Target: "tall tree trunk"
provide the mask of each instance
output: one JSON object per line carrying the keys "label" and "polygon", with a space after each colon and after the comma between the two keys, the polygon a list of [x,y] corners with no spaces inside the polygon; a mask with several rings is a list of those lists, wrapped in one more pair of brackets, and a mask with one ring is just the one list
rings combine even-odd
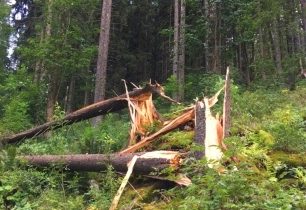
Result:
{"label": "tall tree trunk", "polygon": [[208,32],[209,24],[208,20],[209,14],[208,7],[209,9],[208,4],[208,0],[204,0],[204,15],[206,19],[205,26],[206,26],[205,41],[204,39],[205,43],[205,51],[204,55],[205,63],[205,71],[208,72],[209,68],[209,48],[208,50],[209,42],[209,36]]}
{"label": "tall tree trunk", "polygon": [[304,32],[306,32],[306,0],[300,0],[302,13],[302,20]]}
{"label": "tall tree trunk", "polygon": [[221,74],[221,35],[220,28],[221,20],[219,16],[220,16],[220,4],[218,3],[214,3],[214,9],[215,13],[214,14],[214,38],[213,36],[214,44],[214,48],[213,67],[213,71],[216,73]]}
{"label": "tall tree trunk", "polygon": [[306,0],[300,0],[301,7],[302,19],[303,26],[304,38],[304,51],[306,51],[306,44],[305,46],[306,42]]}
{"label": "tall tree trunk", "polygon": [[[56,101],[56,97],[57,93],[56,86],[57,81],[56,80],[52,74],[57,74],[55,73],[50,73],[49,77],[48,92],[47,99],[47,103],[46,118],[47,122],[52,121],[54,112],[54,109]],[[53,0],[49,0],[48,3],[48,10],[47,21],[45,31],[46,36],[45,38],[47,39],[51,37],[51,33],[52,27],[51,23],[52,21],[52,6]],[[41,70],[39,79],[39,81],[42,77],[41,73],[42,74],[46,73],[42,71],[45,71],[45,65],[43,60],[41,66],[42,70]]]}
{"label": "tall tree trunk", "polygon": [[[174,38],[173,57],[173,74],[176,80],[177,84],[177,86],[179,85],[178,81],[179,81],[178,59],[179,55],[179,9],[179,0],[174,0]],[[174,93],[173,98],[178,101],[178,94],[177,89]]]}
{"label": "tall tree trunk", "polygon": [[248,53],[247,48],[247,44],[244,42],[243,41],[241,49],[241,53],[242,57],[241,56],[242,62],[242,67],[245,77],[245,81],[247,83],[245,84],[249,86],[251,82],[251,74],[249,64]]}
{"label": "tall tree trunk", "polygon": [[185,63],[185,0],[175,0],[174,5],[174,44],[173,53],[174,51],[173,60],[173,75],[175,76],[177,84],[177,89],[174,94],[174,99],[178,101],[182,101],[184,97],[184,79],[185,71],[184,73]]}
{"label": "tall tree trunk", "polygon": [[[263,28],[261,26],[259,29],[259,36],[260,42],[259,40],[260,48],[260,59],[265,59],[266,57],[265,45],[264,40],[265,40]],[[260,68],[262,68],[262,69],[260,69],[259,70],[261,73],[263,81],[264,80],[266,80],[266,69],[263,69],[264,68],[261,66]]]}
{"label": "tall tree trunk", "polygon": [[281,52],[279,36],[277,28],[277,21],[274,19],[272,22],[271,29],[272,41],[274,49],[275,55],[275,60],[276,64],[277,72],[279,75],[282,73],[281,54]]}
{"label": "tall tree trunk", "polygon": [[46,118],[47,122],[49,122],[53,120],[54,110],[57,99],[59,88],[60,85],[59,78],[56,74],[57,73],[52,73],[55,75],[50,75],[49,80],[50,80],[48,85],[47,106]]}
{"label": "tall tree trunk", "polygon": [[179,40],[179,56],[178,60],[179,70],[178,68],[179,82],[178,99],[179,101],[183,101],[184,97],[184,93],[185,69],[185,22],[186,10],[185,12],[186,5],[185,0],[181,0],[180,10],[181,8],[180,15],[180,21]]}
{"label": "tall tree trunk", "polygon": [[[38,85],[39,85],[40,82],[42,78],[43,65],[44,65],[42,60],[40,59],[38,60],[37,60],[35,64],[34,71],[35,71],[34,74],[33,82]],[[42,44],[44,40],[44,28],[43,28],[40,33],[40,44]],[[49,6],[50,8],[50,5]]]}
{"label": "tall tree trunk", "polygon": [[68,90],[67,99],[66,113],[68,114],[72,112],[73,110],[74,97],[75,87],[75,78],[73,75],[72,78],[71,78]]}
{"label": "tall tree trunk", "polygon": [[[112,0],[103,0],[102,13],[101,18],[100,31],[99,46],[97,64],[96,78],[95,85],[95,89],[94,102],[97,102],[102,100],[105,98],[105,94],[107,70],[107,62],[108,56],[109,40],[110,26],[111,18],[112,4]],[[93,122],[94,126],[96,126],[102,119],[102,117],[96,117]]]}

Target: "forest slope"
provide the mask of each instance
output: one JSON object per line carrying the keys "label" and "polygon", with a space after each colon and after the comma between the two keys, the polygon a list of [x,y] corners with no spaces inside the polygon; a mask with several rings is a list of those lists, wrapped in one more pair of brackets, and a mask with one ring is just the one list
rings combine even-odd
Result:
{"label": "forest slope", "polygon": [[[192,158],[186,158],[180,171],[191,179],[193,183],[190,187],[179,187],[164,181],[153,181],[147,178],[134,176],[121,199],[120,206],[124,209],[273,209],[305,209],[306,172],[305,167],[306,159],[306,83],[301,81],[294,92],[283,88],[269,88],[256,86],[256,91],[246,90],[237,86],[233,86],[233,105],[231,135],[225,141],[229,148],[226,157],[234,155],[239,159],[239,163],[226,162],[226,173],[220,175],[215,170],[208,168],[205,160],[197,161]],[[0,152],[0,205],[2,209],[107,209],[123,178],[114,172],[110,166],[104,173],[72,172],[66,171],[64,167],[59,165],[46,169],[37,169],[21,164],[14,158],[18,155],[52,154],[103,153],[109,153],[117,151],[125,145],[128,138],[129,122],[127,111],[121,111],[120,113],[110,114],[106,117],[100,127],[94,128],[87,122],[78,123],[53,132],[49,140],[42,137],[27,140],[24,144],[7,146]],[[146,149],[162,149],[186,151],[194,150],[192,132],[177,130],[163,137],[155,144]],[[157,106],[165,118],[183,106],[165,104],[161,101],[157,101]],[[221,83],[217,82],[209,88],[198,85],[195,89],[203,89],[207,96],[218,89]],[[194,97],[195,92],[191,92],[190,98]],[[214,111],[221,110],[221,104]],[[60,110],[57,117],[62,117]],[[167,83],[166,89],[172,85]]]}

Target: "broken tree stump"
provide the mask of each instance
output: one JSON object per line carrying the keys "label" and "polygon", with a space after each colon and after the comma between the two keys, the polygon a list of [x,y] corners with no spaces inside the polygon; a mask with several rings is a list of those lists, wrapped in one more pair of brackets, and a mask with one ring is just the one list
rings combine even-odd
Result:
{"label": "broken tree stump", "polygon": [[[133,100],[133,98],[130,98],[125,80],[123,80],[126,89],[126,93],[128,102],[129,111],[131,119],[131,127],[129,141],[128,146],[130,146],[138,142],[144,138],[148,133],[147,131],[149,127],[153,125],[155,121],[156,122],[159,121],[160,123],[160,115],[157,111],[153,103],[152,94],[147,96],[148,97],[138,98],[137,100]],[[159,83],[155,85],[159,86]]]}
{"label": "broken tree stump", "polygon": [[201,159],[204,155],[204,149],[206,132],[205,127],[206,129],[205,123],[206,125],[205,114],[205,104],[201,101],[197,101],[195,107],[195,133],[194,142],[198,145],[203,147],[203,151],[195,151],[195,153],[194,154],[196,159]]}
{"label": "broken tree stump", "polygon": [[225,84],[224,91],[223,111],[223,137],[225,138],[229,136],[230,127],[231,121],[230,115],[231,109],[231,91],[230,82],[229,67],[227,67],[226,74]]}
{"label": "broken tree stump", "polygon": [[139,156],[133,171],[138,174],[149,174],[152,172],[160,171],[166,168],[171,168],[176,169],[180,165],[181,161],[181,155],[179,152],[169,151],[154,151],[152,152],[147,152],[127,154],[112,154],[108,155],[98,154],[65,155],[48,155],[18,156],[17,158],[22,161],[26,161],[26,164],[38,167],[49,167],[53,165],[62,165],[66,168],[73,171],[87,171],[94,172],[106,170],[108,165],[111,165],[115,171],[120,172],[126,172],[128,168],[126,163],[130,162],[135,155]]}
{"label": "broken tree stump", "polygon": [[[25,139],[34,137],[44,133],[48,131],[57,129],[67,125],[101,115],[105,115],[105,114],[113,112],[126,108],[128,103],[126,94],[122,94],[122,95],[112,98],[95,103],[78,110],[67,115],[61,120],[48,122],[20,133],[5,137],[0,138],[1,144],[6,144],[15,143]],[[151,96],[153,92],[163,97],[165,97],[163,89],[160,85],[154,85],[148,84],[143,88],[134,90],[129,92],[129,97],[134,100],[142,99]]]}

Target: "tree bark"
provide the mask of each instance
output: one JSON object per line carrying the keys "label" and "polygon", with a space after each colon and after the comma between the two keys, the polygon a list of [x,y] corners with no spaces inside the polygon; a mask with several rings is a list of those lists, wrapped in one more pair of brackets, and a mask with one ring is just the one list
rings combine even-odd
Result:
{"label": "tree bark", "polygon": [[[106,100],[98,102],[78,110],[67,115],[61,120],[48,122],[42,125],[33,128],[23,132],[7,137],[1,138],[2,143],[15,143],[24,139],[25,139],[37,136],[50,130],[54,130],[67,125],[101,115],[104,115],[108,113],[117,111],[127,107],[128,102],[126,101],[127,95],[125,94]],[[156,93],[159,95],[163,95],[161,88],[161,86],[157,85],[147,85],[146,87],[129,92],[129,96],[134,100],[138,98],[150,97],[152,93]]]}
{"label": "tree bark", "polygon": [[49,75],[49,81],[48,87],[47,104],[46,117],[47,122],[51,122],[53,120],[54,110],[57,99],[60,83],[58,75],[56,75],[56,72]]}
{"label": "tree bark", "polygon": [[[107,74],[107,62],[108,56],[109,42],[110,24],[111,20],[112,4],[112,0],[103,0],[103,1],[100,30],[99,47],[98,57],[97,62],[97,67],[95,85],[95,89],[94,102],[98,102],[102,100],[104,100],[105,96],[106,78]],[[93,122],[94,126],[96,126],[102,119],[102,117],[96,117]]]}
{"label": "tree bark", "polygon": [[196,159],[200,159],[205,155],[204,153],[204,149],[206,133],[205,124],[206,124],[205,115],[205,105],[203,102],[199,101],[197,103],[196,101],[195,112],[195,137],[194,142],[199,145],[203,147],[203,151],[196,151],[194,154]]}
{"label": "tree bark", "polygon": [[209,34],[208,32],[209,24],[208,20],[209,16],[209,12],[208,8],[209,8],[208,4],[208,0],[204,0],[204,4],[203,2],[204,8],[204,15],[206,19],[205,26],[207,30],[206,29],[205,36],[205,46],[204,44],[205,50],[204,56],[205,62],[205,71],[208,72],[209,68]]}
{"label": "tree bark", "polygon": [[[173,74],[176,80],[176,85],[179,86],[179,67],[178,63],[179,53],[179,13],[180,7],[179,0],[174,0],[174,38],[173,57]],[[179,97],[177,90],[174,93],[173,98],[178,101]]]}
{"label": "tree bark", "polygon": [[149,174],[152,172],[160,171],[166,168],[176,168],[180,165],[181,155],[180,153],[172,151],[154,151],[152,152],[133,153],[127,154],[111,154],[107,155],[99,154],[92,154],[70,155],[47,155],[25,156],[21,156],[17,157],[19,160],[24,161],[29,165],[40,167],[50,167],[54,165],[61,165],[66,167],[64,168],[73,171],[87,171],[96,172],[106,170],[110,164],[116,172],[126,172],[128,168],[127,167],[127,163],[130,162],[135,155],[139,156],[133,171],[138,174]]}
{"label": "tree bark", "polygon": [[186,5],[185,0],[181,0],[180,11],[180,15],[179,34],[179,48],[178,67],[179,65],[178,72],[178,101],[183,101],[184,97],[184,91],[185,71],[185,23],[186,13],[185,8],[186,10]]}
{"label": "tree bark", "polygon": [[273,45],[275,53],[275,57],[277,72],[280,75],[282,72],[281,55],[281,50],[280,45],[279,34],[277,28],[277,21],[274,19],[272,22],[271,30],[272,40]]}
{"label": "tree bark", "polygon": [[[304,43],[306,43],[306,0],[300,0],[301,8],[302,15],[302,19],[304,34]],[[306,51],[306,46],[304,46],[304,51]]]}
{"label": "tree bark", "polygon": [[223,138],[225,138],[229,136],[229,134],[231,122],[230,113],[231,115],[231,84],[229,70],[230,72],[229,67],[227,67],[226,74],[225,86],[224,90],[224,94],[223,111]]}
{"label": "tree bark", "polygon": [[[48,89],[47,102],[46,115],[46,119],[48,122],[52,121],[53,116],[54,112],[55,102],[56,104],[57,87],[57,83],[58,83],[56,75],[52,75],[55,74],[56,74],[56,72],[54,73],[49,72],[49,80]],[[51,37],[52,23],[51,25],[52,19],[52,15],[53,11],[52,10],[52,6],[53,0],[49,0],[48,3],[48,11],[46,27],[46,39],[50,38]],[[42,69],[40,74],[44,74],[45,68],[44,60],[41,67]],[[37,78],[40,80],[42,77],[42,75],[40,75],[40,78]]]}
{"label": "tree bark", "polygon": [[68,90],[67,98],[67,102],[66,113],[68,114],[72,112],[73,110],[74,97],[75,87],[75,78],[76,77],[72,76],[70,82]]}

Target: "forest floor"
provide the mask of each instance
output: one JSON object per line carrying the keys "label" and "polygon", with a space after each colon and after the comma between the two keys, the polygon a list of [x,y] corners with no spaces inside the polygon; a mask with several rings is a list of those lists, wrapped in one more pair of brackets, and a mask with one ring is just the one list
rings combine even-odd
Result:
{"label": "forest floor", "polygon": [[[221,174],[208,167],[205,160],[198,161],[193,158],[186,158],[178,172],[192,179],[192,184],[187,187],[178,186],[171,182],[158,180],[136,175],[132,176],[120,200],[119,209],[295,209],[306,209],[306,81],[300,81],[294,91],[279,87],[259,87],[246,89],[236,86],[232,88],[233,95],[231,136],[224,140],[229,149],[225,154],[224,163],[227,172]],[[108,209],[113,198],[123,178],[122,174],[117,174],[110,166],[105,172],[74,172],[65,170],[65,167],[56,165],[47,169],[38,169],[20,163],[15,157],[19,155],[48,154],[70,154],[101,153],[106,154],[119,151],[126,145],[130,126],[128,111],[124,110],[117,113],[107,115],[99,127],[93,128],[89,122],[82,122],[71,125],[52,132],[50,138],[39,137],[30,139],[17,145],[6,146],[0,153],[0,209],[77,209]],[[178,130],[161,137],[157,142],[146,147],[145,151],[158,150],[194,151],[193,131]],[[177,112],[186,106],[182,105],[171,105],[160,100],[155,100],[157,108],[166,119]],[[220,112],[223,104],[219,103],[213,110],[214,113]],[[227,160],[233,155],[239,159],[238,164]],[[197,91],[189,90],[193,92],[188,96],[190,104]],[[206,90],[205,94],[210,94],[219,88],[217,84],[215,89]],[[165,171],[165,173],[171,176],[172,171]]]}

